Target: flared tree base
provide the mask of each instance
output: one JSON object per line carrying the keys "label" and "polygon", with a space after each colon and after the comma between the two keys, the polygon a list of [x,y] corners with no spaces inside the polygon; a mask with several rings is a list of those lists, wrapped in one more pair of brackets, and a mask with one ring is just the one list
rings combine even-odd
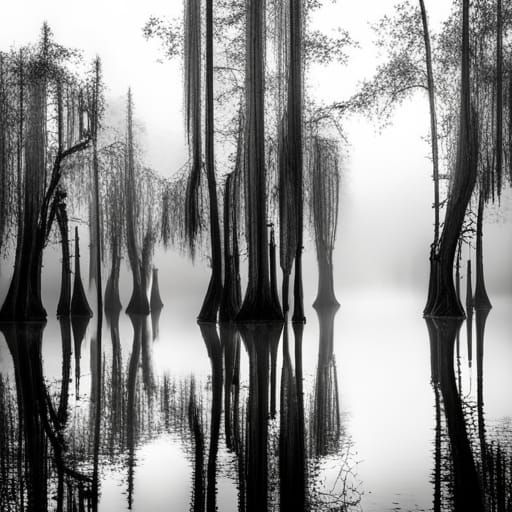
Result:
{"label": "flared tree base", "polygon": [[264,296],[259,294],[252,297],[246,298],[236,318],[236,324],[257,323],[281,323],[284,318],[282,312],[276,308],[272,300],[269,296]]}
{"label": "flared tree base", "polygon": [[22,290],[19,286],[16,290],[15,278],[13,277],[9,290],[0,311],[0,322],[46,322],[47,318],[47,313],[43,305],[39,294],[33,292],[30,286]]}
{"label": "flared tree base", "polygon": [[118,314],[122,309],[122,305],[120,299],[118,279],[117,281],[113,279],[112,275],[108,278],[107,282],[104,295],[104,311],[112,315]]}
{"label": "flared tree base", "polygon": [[200,311],[196,320],[201,323],[217,323],[217,316],[221,301],[223,290],[221,281],[212,274],[206,294]]}
{"label": "flared tree base", "polygon": [[150,315],[150,307],[148,299],[145,293],[141,291],[134,291],[125,312],[129,315]]}
{"label": "flared tree base", "polygon": [[161,299],[159,288],[158,275],[158,271],[155,267],[153,270],[153,275],[151,291],[150,304],[151,311],[161,310],[164,305]]}

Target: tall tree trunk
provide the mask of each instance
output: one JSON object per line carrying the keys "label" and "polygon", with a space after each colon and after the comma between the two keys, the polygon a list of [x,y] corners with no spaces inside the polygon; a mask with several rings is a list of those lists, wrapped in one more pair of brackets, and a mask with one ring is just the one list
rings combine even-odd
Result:
{"label": "tall tree trunk", "polygon": [[265,91],[264,46],[265,0],[247,0],[246,33],[246,122],[245,145],[245,188],[246,226],[249,264],[247,289],[241,309],[237,316],[238,322],[265,321],[281,321],[282,315],[274,308],[270,292],[266,208],[265,135],[264,96]]}
{"label": "tall tree trunk", "polygon": [[496,67],[497,71],[496,84],[496,165],[496,175],[497,181],[496,185],[498,197],[501,195],[502,181],[503,155],[503,30],[502,7],[502,0],[497,0],[497,36]]}
{"label": "tall tree trunk", "polygon": [[94,400],[94,426],[93,449],[93,471],[92,480],[93,512],[96,512],[99,499],[99,453],[101,432],[102,402],[102,339],[103,305],[102,274],[101,270],[102,258],[101,252],[102,244],[100,217],[100,200],[99,183],[98,140],[100,105],[100,79],[101,73],[100,60],[96,57],[95,64],[95,80],[93,96],[92,143],[93,174],[94,182],[94,206],[95,264],[95,271],[97,312],[95,364],[97,371],[96,393],[90,397]]}
{"label": "tall tree trunk", "polygon": [[118,238],[115,236],[111,242],[111,269],[109,277],[108,277],[105,289],[104,306],[105,311],[113,313],[122,309],[119,292],[119,279],[121,260],[121,253],[120,242]]}
{"label": "tall tree trunk", "polygon": [[24,142],[25,148],[25,164],[23,186],[23,217],[17,221],[23,224],[23,229],[19,231],[18,244],[13,275],[6,298],[0,312],[0,320],[27,320],[34,321],[46,319],[46,312],[42,304],[41,296],[40,277],[42,262],[42,254],[44,241],[38,221],[43,199],[43,182],[45,163],[45,149],[46,135],[42,121],[46,113],[45,94],[44,85],[36,81],[29,87],[29,97],[27,131]]}
{"label": "tall tree trunk", "polygon": [[208,188],[210,212],[210,230],[212,274],[205,299],[198,317],[199,321],[216,322],[222,295],[222,256],[216,181],[215,174],[214,141],[214,106],[213,83],[213,0],[206,0],[206,96],[205,137],[206,169]]}
{"label": "tall tree trunk", "polygon": [[127,167],[125,175],[126,219],[126,230],[127,248],[133,280],[133,288],[132,295],[126,310],[127,314],[137,314],[146,315],[150,313],[149,299],[144,286],[141,266],[142,262],[142,256],[139,242],[137,238],[137,208],[136,185],[133,129],[133,105],[131,91],[128,91],[127,139]]}
{"label": "tall tree trunk", "polygon": [[427,13],[425,7],[424,0],[419,0],[423,27],[423,33],[425,49],[425,59],[427,74],[427,85],[429,101],[430,123],[432,158],[434,190],[434,235],[430,258],[430,270],[429,285],[427,303],[424,309],[424,314],[430,313],[432,307],[435,299],[436,292],[438,267],[436,255],[438,250],[439,238],[439,228],[440,224],[439,217],[440,204],[439,193],[439,154],[438,143],[437,118],[435,96],[435,85],[432,64],[432,59],[431,44]]}
{"label": "tall tree trunk", "polygon": [[235,180],[237,179],[234,173],[230,173],[227,177],[225,185],[224,202],[224,283],[222,297],[219,312],[219,322],[226,322],[234,321],[240,307],[240,280],[238,267],[237,265],[238,253],[236,220],[235,191]]}
{"label": "tall tree trunk", "polygon": [[271,296],[273,304],[274,309],[281,312],[281,307],[279,302],[279,298],[277,286],[277,279],[276,256],[276,249],[274,229],[272,225],[271,230],[271,234],[269,246],[270,277],[270,286]]}
{"label": "tall tree trunk", "polygon": [[61,237],[62,257],[62,261],[61,266],[62,270],[61,277],[61,289],[57,312],[57,316],[67,316],[70,314],[71,300],[71,272],[69,247],[68,222],[66,208],[64,203],[59,204],[56,217],[60,232]]}
{"label": "tall tree trunk", "polygon": [[483,193],[481,190],[479,196],[476,231],[476,279],[474,301],[474,306],[476,310],[483,309],[490,309],[492,306],[487,293],[485,284],[483,258],[483,219],[485,206]]}
{"label": "tall tree trunk", "polygon": [[81,276],[80,265],[80,257],[79,242],[78,227],[75,227],[75,273],[73,291],[71,303],[71,315],[74,316],[88,317],[88,318],[92,317],[92,311],[88,303]]}
{"label": "tall tree trunk", "polygon": [[158,276],[158,269],[153,268],[153,273],[151,291],[151,298],[150,302],[151,312],[154,312],[163,308],[163,303],[161,299],[159,287]]}
{"label": "tall tree trunk", "polygon": [[185,0],[184,48],[185,84],[185,101],[187,136],[191,152],[192,163],[187,183],[185,202],[185,230],[192,256],[194,258],[196,236],[199,231],[201,222],[199,210],[199,193],[202,165],[201,108],[201,0]]}
{"label": "tall tree trunk", "polygon": [[303,230],[303,146],[302,123],[303,119],[302,96],[302,84],[303,80],[302,71],[303,60],[302,56],[303,36],[303,0],[290,0],[290,46],[289,50],[290,54],[289,84],[288,91],[288,131],[290,154],[289,163],[294,174],[295,196],[297,220],[296,226],[297,232],[296,243],[294,289],[294,312],[292,318],[294,322],[305,322],[303,299],[302,270]]}
{"label": "tall tree trunk", "polygon": [[472,110],[470,84],[470,37],[469,14],[469,0],[463,0],[462,47],[460,127],[457,149],[457,155],[452,186],[447,206],[444,225],[441,237],[438,257],[439,265],[438,284],[435,302],[429,314],[435,317],[464,317],[464,311],[456,293],[453,275],[455,255],[467,207],[474,189],[477,173],[478,135],[474,121],[474,114]]}

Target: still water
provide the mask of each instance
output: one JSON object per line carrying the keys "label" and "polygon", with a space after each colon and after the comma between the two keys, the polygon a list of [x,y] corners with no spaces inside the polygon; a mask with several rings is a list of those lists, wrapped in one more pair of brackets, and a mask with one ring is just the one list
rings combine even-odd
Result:
{"label": "still water", "polygon": [[343,293],[340,310],[308,310],[306,326],[199,326],[182,314],[176,298],[162,296],[165,308],[149,317],[110,316],[104,323],[100,341],[96,335],[96,319],[68,322],[50,318],[46,325],[5,325],[0,340],[0,511],[42,510],[160,511],[241,510],[395,511],[510,510],[512,458],[512,299],[496,296],[487,319],[479,311],[457,331],[458,325],[428,325],[420,315],[424,297],[397,291],[377,292]]}

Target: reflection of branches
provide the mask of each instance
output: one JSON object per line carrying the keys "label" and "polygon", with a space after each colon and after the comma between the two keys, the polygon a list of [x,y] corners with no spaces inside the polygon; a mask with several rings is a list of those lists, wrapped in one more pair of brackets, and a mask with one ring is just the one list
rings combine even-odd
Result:
{"label": "reflection of branches", "polygon": [[358,477],[356,469],[358,462],[354,460],[356,455],[353,443],[349,438],[344,438],[343,443],[341,444],[334,460],[335,467],[338,468],[336,475],[330,484],[326,482],[322,489],[320,480],[328,469],[325,464],[333,459],[324,460],[320,458],[314,458],[310,464],[309,471],[312,483],[309,496],[311,510],[320,511],[327,511],[338,510],[342,511],[357,510],[362,510],[360,504],[363,493],[361,489],[361,483]]}

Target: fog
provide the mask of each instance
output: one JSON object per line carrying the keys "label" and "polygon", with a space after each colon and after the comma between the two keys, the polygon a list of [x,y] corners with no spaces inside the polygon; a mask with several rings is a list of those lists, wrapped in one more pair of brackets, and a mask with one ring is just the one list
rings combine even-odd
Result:
{"label": "fog", "polygon": [[[374,121],[357,117],[348,118],[344,125],[343,174],[337,249],[335,255],[335,284],[342,297],[343,290],[376,287],[402,287],[424,293],[427,285],[428,253],[432,235],[433,212],[431,208],[433,196],[429,155],[427,97],[419,92],[397,110],[389,126],[383,128]],[[127,88],[132,87],[137,122],[143,127],[141,143],[147,164],[165,176],[171,176],[187,159],[184,133],[181,65],[180,60],[159,62],[163,54],[158,45],[143,38],[142,27],[150,15],[181,17],[182,3],[151,0],[143,2],[103,2],[93,0],[79,10],[60,0],[46,2],[26,1],[11,4],[4,10],[0,23],[0,44],[3,48],[36,40],[43,20],[47,20],[60,44],[83,49],[86,62],[99,53],[103,61],[104,81],[107,85],[107,101],[118,114],[123,110]],[[393,6],[393,1],[366,0],[349,5],[345,2],[329,3],[313,18],[312,25],[332,32],[339,26],[348,29],[360,46],[350,51],[350,59],[347,65],[314,66],[309,72],[307,80],[308,89],[318,100],[343,100],[355,91],[360,80],[371,74],[380,58],[373,44],[374,37],[370,25]],[[506,194],[499,214],[490,213],[484,227],[487,282],[490,294],[512,292],[512,266],[507,263],[512,247],[510,194]],[[202,295],[208,279],[207,262],[200,259],[193,265],[184,258],[159,250],[154,262],[161,270],[161,287]],[[433,30],[448,12],[448,2],[427,2]],[[58,287],[53,277],[61,274],[57,259],[47,256],[45,270],[47,286]],[[4,295],[10,263],[2,260],[0,297]],[[304,274],[306,288],[313,290],[316,285],[315,271]],[[312,241],[306,237],[306,259],[314,258]]]}

